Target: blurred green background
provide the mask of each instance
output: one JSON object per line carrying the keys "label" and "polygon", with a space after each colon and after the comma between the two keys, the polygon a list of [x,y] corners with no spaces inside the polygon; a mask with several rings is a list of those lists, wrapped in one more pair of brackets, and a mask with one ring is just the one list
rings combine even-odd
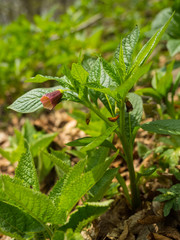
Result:
{"label": "blurred green background", "polygon": [[[26,90],[34,86],[24,82],[27,79],[38,74],[57,76],[62,76],[62,65],[70,66],[72,62],[76,62],[80,53],[85,57],[90,55],[93,56],[100,53],[109,60],[114,50],[123,36],[131,31],[137,23],[141,31],[141,37],[145,38],[144,33],[148,32],[147,38],[165,21],[173,10],[175,8],[177,12],[177,21],[179,21],[179,12],[180,1],[159,0],[152,0],[148,1],[144,0],[72,0],[38,0],[0,0],[0,94],[1,114],[8,110],[3,107],[11,103]],[[180,41],[180,31],[172,33],[173,34],[169,34],[166,39],[172,38],[173,40]],[[169,54],[174,55],[174,49]],[[180,50],[175,49],[175,54]],[[139,49],[142,47],[139,43]],[[171,43],[173,47],[175,43]]]}

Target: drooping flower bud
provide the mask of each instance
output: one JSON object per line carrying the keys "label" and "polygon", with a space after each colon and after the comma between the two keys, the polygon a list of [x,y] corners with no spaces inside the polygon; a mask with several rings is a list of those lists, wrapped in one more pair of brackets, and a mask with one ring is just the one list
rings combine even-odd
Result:
{"label": "drooping flower bud", "polygon": [[117,116],[113,117],[109,117],[108,120],[112,122],[116,122],[119,118],[119,113]]}
{"label": "drooping flower bud", "polygon": [[63,95],[63,94],[62,90],[58,89],[58,90],[48,93],[42,96],[40,100],[42,103],[44,108],[51,110],[59,103]]}

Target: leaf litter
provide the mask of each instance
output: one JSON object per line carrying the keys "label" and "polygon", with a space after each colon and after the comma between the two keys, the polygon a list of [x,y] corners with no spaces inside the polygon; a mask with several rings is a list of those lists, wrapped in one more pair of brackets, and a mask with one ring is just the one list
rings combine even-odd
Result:
{"label": "leaf litter", "polygon": [[[96,220],[94,220],[90,227],[83,230],[82,234],[85,240],[164,240],[180,240],[180,220],[179,213],[172,211],[168,217],[163,217],[163,204],[158,202],[152,202],[152,200],[158,193],[156,190],[161,187],[170,187],[172,179],[169,174],[161,174],[160,180],[156,178],[148,180],[145,184],[140,185],[140,190],[142,193],[142,207],[137,212],[133,213],[130,209],[122,193],[115,197],[110,210]],[[36,129],[45,131],[46,133],[59,132],[53,143],[53,148],[60,149],[64,147],[66,143],[85,136],[85,133],[76,127],[77,123],[76,120],[72,119],[63,109],[49,113],[44,113],[38,118],[35,121],[31,120]],[[15,114],[5,131],[0,131],[0,147],[5,148],[9,146],[9,135],[13,135],[13,129],[15,128],[20,129],[25,122],[25,118],[23,116],[19,121]],[[139,158],[137,151],[137,147],[135,147],[134,154],[134,164],[137,171],[143,164],[147,167],[152,164],[152,160],[153,156],[151,155],[144,159]],[[5,174],[14,175],[14,170],[16,165],[11,165],[11,163],[0,155],[0,173]],[[135,143],[140,142],[147,144],[151,148],[154,144],[154,135],[148,133],[140,130]],[[119,157],[113,162],[111,167],[120,167],[121,174],[125,179],[128,184],[129,182],[128,170],[122,158]],[[121,144],[116,138],[114,139],[117,148],[121,148]],[[51,181],[55,174],[53,173],[44,181]],[[11,238],[1,235],[0,236],[0,240],[8,240]],[[45,183],[42,187],[43,192],[47,192],[47,189],[43,189],[47,187]],[[77,158],[72,158],[73,165],[77,162]],[[48,187],[52,187],[51,183]]]}

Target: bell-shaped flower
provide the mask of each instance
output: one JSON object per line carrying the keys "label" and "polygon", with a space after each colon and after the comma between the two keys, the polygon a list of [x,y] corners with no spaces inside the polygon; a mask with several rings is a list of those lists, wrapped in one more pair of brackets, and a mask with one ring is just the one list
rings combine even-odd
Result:
{"label": "bell-shaped flower", "polygon": [[63,93],[61,89],[57,89],[59,90],[56,90],[52,92],[46,94],[42,96],[40,100],[42,103],[44,108],[51,110],[60,102],[63,95]]}

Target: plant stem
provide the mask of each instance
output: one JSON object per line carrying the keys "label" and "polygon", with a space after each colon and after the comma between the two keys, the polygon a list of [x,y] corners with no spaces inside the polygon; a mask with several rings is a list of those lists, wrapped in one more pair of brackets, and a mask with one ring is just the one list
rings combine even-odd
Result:
{"label": "plant stem", "polygon": [[117,173],[116,177],[118,181],[123,189],[124,194],[129,204],[132,205],[131,200],[128,189],[125,182],[124,178],[118,173]]}
{"label": "plant stem", "polygon": [[[135,210],[140,204],[140,197],[138,187],[137,189],[136,179],[133,162],[133,156],[132,143],[128,140],[126,135],[125,132],[125,117],[124,106],[124,102],[123,100],[120,104],[120,131],[116,130],[115,131],[119,138],[120,138],[123,148],[125,156],[125,160],[126,160],[129,172],[130,179],[131,195],[132,201],[130,201],[132,204],[132,209]],[[115,125],[109,121],[108,120],[99,110],[96,106],[93,106],[90,102],[86,102],[86,106],[93,111],[103,120],[110,126],[111,126]],[[124,193],[125,192],[127,192],[127,187],[124,188],[122,185]]]}
{"label": "plant stem", "polygon": [[137,187],[136,181],[136,177],[133,162],[133,153],[132,146],[133,148],[131,141],[129,141],[125,133],[125,116],[124,105],[124,101],[122,100],[120,104],[120,123],[121,139],[121,143],[122,143],[126,161],[127,163],[129,173],[130,181],[131,194],[132,202],[132,209],[135,210],[140,204],[140,198],[139,191]]}

